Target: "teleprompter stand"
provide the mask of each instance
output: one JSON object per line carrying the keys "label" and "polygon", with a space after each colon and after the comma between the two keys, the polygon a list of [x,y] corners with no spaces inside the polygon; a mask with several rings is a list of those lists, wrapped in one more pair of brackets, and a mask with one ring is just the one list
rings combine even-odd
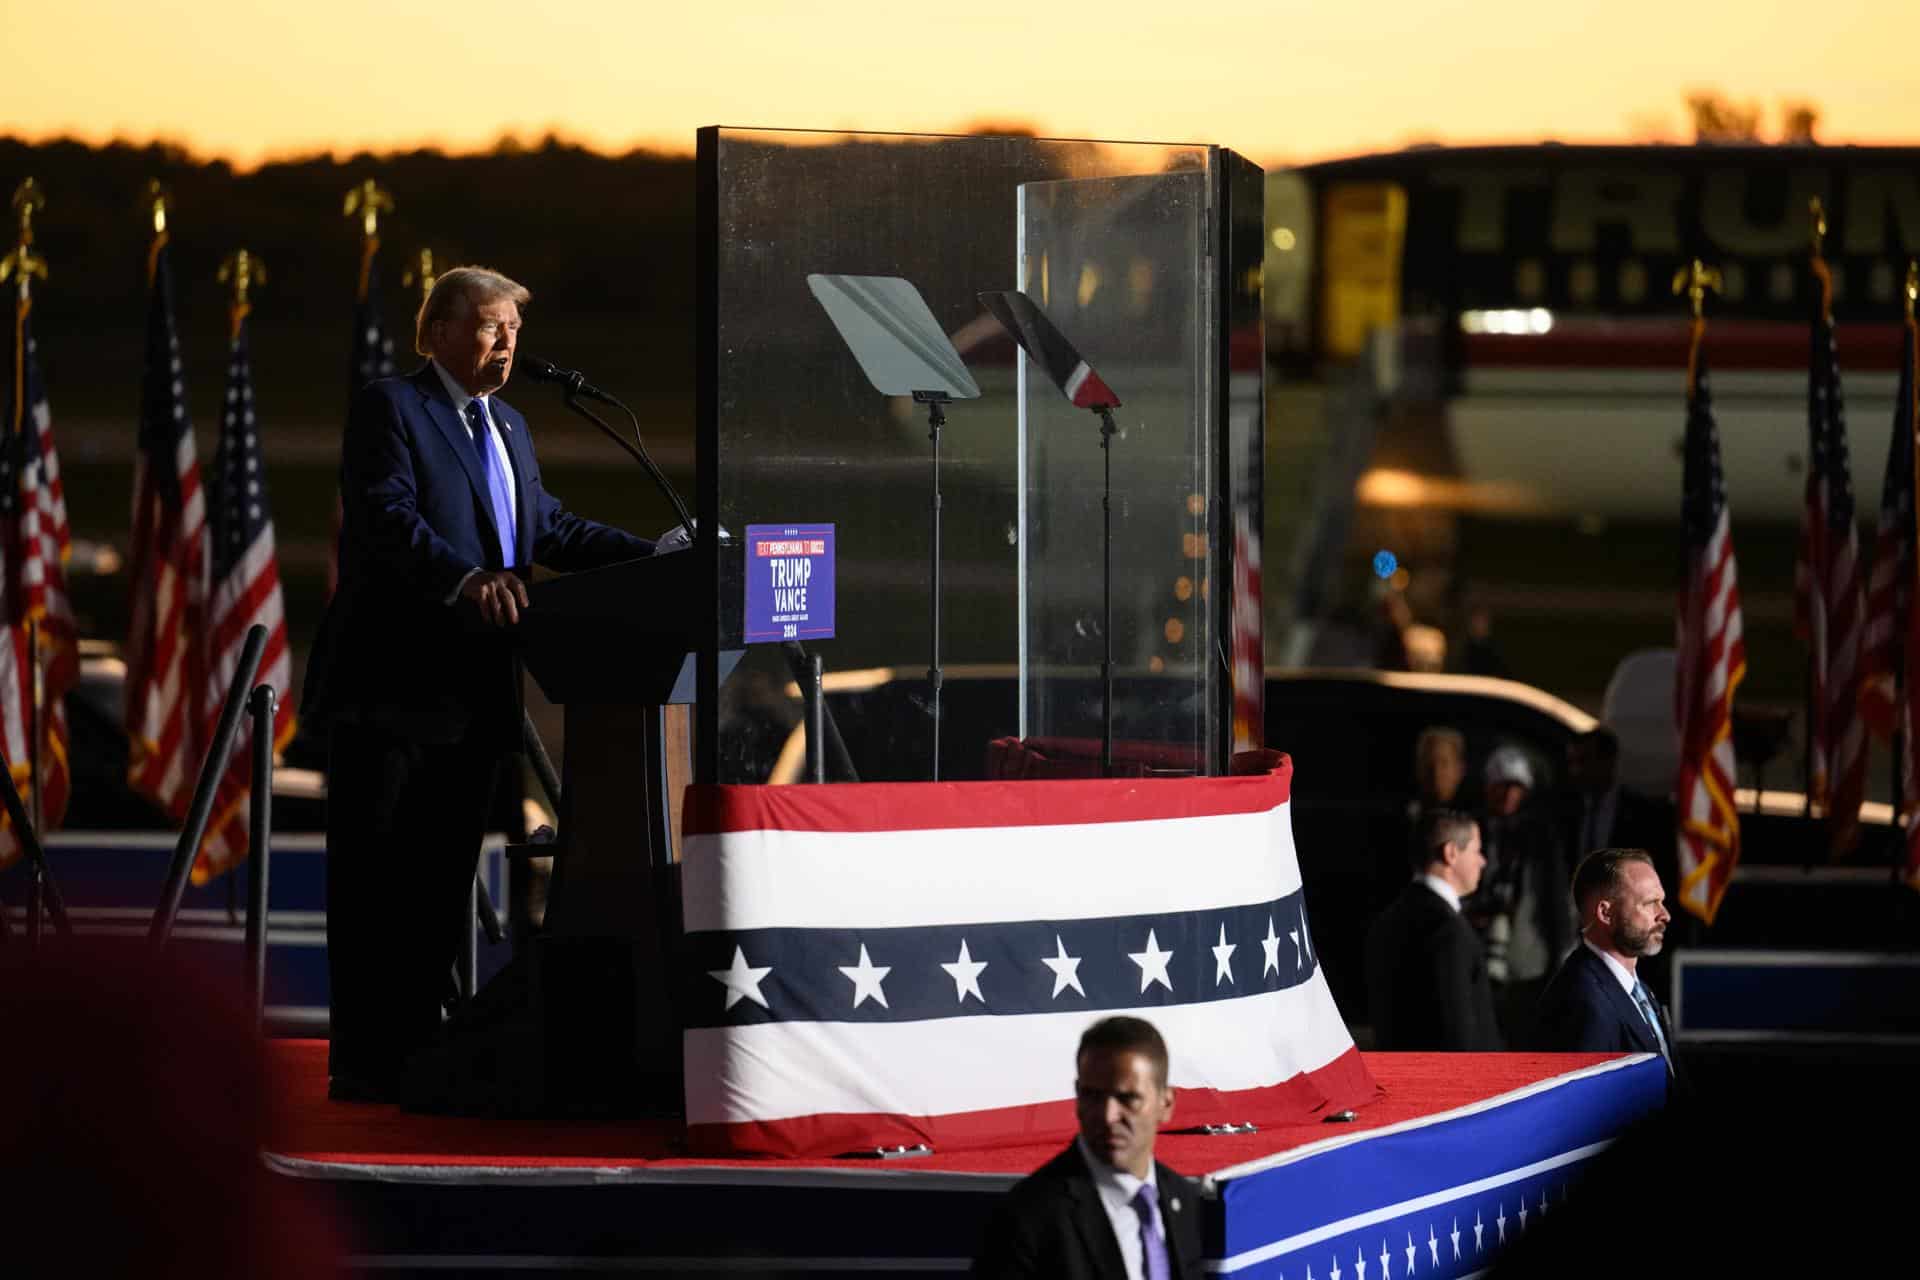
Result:
{"label": "teleprompter stand", "polygon": [[1122,402],[1039,307],[1022,291],[980,292],[980,301],[1033,362],[1042,368],[1074,406],[1090,410],[1099,417],[1103,468],[1102,510],[1103,516],[1102,555],[1102,776],[1112,776],[1114,721],[1113,709],[1111,479],[1112,440],[1117,431],[1112,412]]}
{"label": "teleprompter stand", "polygon": [[941,662],[941,565],[942,497],[940,485],[940,433],[946,422],[945,406],[957,399],[976,399],[981,392],[917,289],[909,281],[896,277],[809,274],[806,282],[876,391],[885,396],[906,396],[927,407],[931,448],[931,479],[929,712],[932,732],[931,780],[939,780],[943,673]]}

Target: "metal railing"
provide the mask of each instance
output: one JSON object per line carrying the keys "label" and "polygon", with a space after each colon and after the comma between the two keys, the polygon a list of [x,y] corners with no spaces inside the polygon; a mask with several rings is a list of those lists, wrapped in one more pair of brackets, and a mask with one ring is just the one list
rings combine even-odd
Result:
{"label": "metal railing", "polygon": [[[149,934],[149,944],[156,950],[163,948],[170,939],[193,865],[198,857],[219,783],[229,761],[250,690],[259,669],[269,632],[262,623],[250,627],[223,703],[220,718],[202,764],[186,822],[179,839]],[[272,733],[267,734],[270,753]]]}

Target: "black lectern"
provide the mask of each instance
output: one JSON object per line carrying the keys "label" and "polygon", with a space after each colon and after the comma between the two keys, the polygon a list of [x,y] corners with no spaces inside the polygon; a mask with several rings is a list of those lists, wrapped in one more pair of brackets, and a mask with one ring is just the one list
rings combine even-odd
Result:
{"label": "black lectern", "polygon": [[[646,1076],[671,1076],[679,1070],[678,1024],[671,1003],[678,908],[671,883],[680,796],[691,776],[691,739],[683,704],[693,702],[697,651],[713,634],[701,559],[683,550],[536,583],[518,630],[526,665],[548,698],[566,709],[560,833],[538,977],[548,1049],[549,1089],[578,1087],[587,1097],[619,1089],[624,1063],[635,1063]],[[718,655],[722,680],[741,655],[735,650]],[[740,549],[723,545],[720,555],[738,560]]]}

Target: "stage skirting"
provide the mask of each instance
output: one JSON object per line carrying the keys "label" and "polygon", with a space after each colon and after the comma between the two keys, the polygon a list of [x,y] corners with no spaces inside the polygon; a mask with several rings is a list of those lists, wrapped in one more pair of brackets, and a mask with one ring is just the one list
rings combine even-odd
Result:
{"label": "stage skirting", "polygon": [[1255,772],[1231,777],[691,788],[683,836],[683,1040],[689,1137],[696,1151],[720,1155],[822,1156],[921,1143],[942,1151],[1065,1138],[1073,1132],[1072,1067],[1078,1036],[1102,1014],[1145,1016],[1168,1038],[1182,1124],[1285,1123],[1370,1103],[1376,1092],[1328,990],[1315,949],[1290,824],[1290,760],[1265,752]]}
{"label": "stage skirting", "polygon": [[[475,1272],[550,1269],[903,1275],[964,1272],[996,1197],[1059,1149],[1050,1142],[898,1160],[718,1160],[688,1156],[671,1121],[621,1125],[463,1119],[325,1102],[325,1042],[275,1042],[271,1061],[281,1106],[268,1146],[268,1167],[313,1187],[349,1221],[361,1266],[376,1269],[427,1267]],[[1210,1273],[1240,1276],[1361,1280],[1469,1277],[1490,1268],[1502,1244],[1536,1228],[1576,1194],[1583,1167],[1624,1128],[1662,1104],[1665,1070],[1654,1056],[1367,1054],[1363,1063],[1382,1095],[1349,1126],[1306,1120],[1233,1135],[1162,1134],[1160,1158],[1207,1183],[1203,1227]]]}

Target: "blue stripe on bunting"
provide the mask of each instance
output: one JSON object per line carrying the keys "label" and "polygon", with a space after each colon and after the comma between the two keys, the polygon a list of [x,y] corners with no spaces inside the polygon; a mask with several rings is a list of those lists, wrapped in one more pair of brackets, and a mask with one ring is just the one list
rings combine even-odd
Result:
{"label": "blue stripe on bunting", "polygon": [[[1297,892],[1269,902],[1192,911],[1053,921],[990,922],[894,928],[778,928],[690,933],[684,939],[682,1016],[687,1027],[726,1027],[776,1021],[903,1022],[950,1017],[1123,1009],[1225,1000],[1302,985],[1318,968],[1305,920],[1303,893]],[[1225,945],[1224,963],[1214,952]]]}
{"label": "blue stripe on bunting", "polygon": [[[1441,1207],[1420,1207],[1357,1231],[1357,1239],[1378,1252],[1382,1231],[1404,1248],[1406,1231],[1421,1245],[1420,1272],[1427,1270],[1427,1221],[1445,1235],[1456,1212],[1469,1235],[1478,1210],[1485,1234],[1481,1249],[1463,1249],[1464,1267],[1441,1274],[1464,1274],[1490,1264],[1488,1245],[1497,1244],[1499,1213],[1518,1216],[1514,1172],[1611,1139],[1667,1103],[1667,1071],[1656,1056],[1645,1061],[1561,1082],[1545,1090],[1444,1121],[1365,1136],[1352,1145],[1219,1181],[1219,1194],[1227,1206],[1224,1257],[1243,1257],[1329,1222],[1365,1217],[1482,1182],[1495,1184],[1443,1209],[1449,1226],[1440,1226]],[[1531,1203],[1544,1193],[1555,1206],[1574,1177],[1570,1168],[1527,1175],[1526,1190]],[[1319,1246],[1283,1258],[1285,1274],[1297,1274],[1306,1262],[1325,1275]],[[1349,1267],[1355,1242],[1345,1242],[1339,1267]],[[1507,1224],[1508,1235],[1522,1228],[1517,1221]],[[1365,1202],[1357,1200],[1354,1188],[1365,1188]],[[1400,1259],[1394,1259],[1393,1276],[1401,1275]],[[1452,1266],[1452,1241],[1445,1262]],[[1242,1274],[1276,1274],[1267,1269]]]}

